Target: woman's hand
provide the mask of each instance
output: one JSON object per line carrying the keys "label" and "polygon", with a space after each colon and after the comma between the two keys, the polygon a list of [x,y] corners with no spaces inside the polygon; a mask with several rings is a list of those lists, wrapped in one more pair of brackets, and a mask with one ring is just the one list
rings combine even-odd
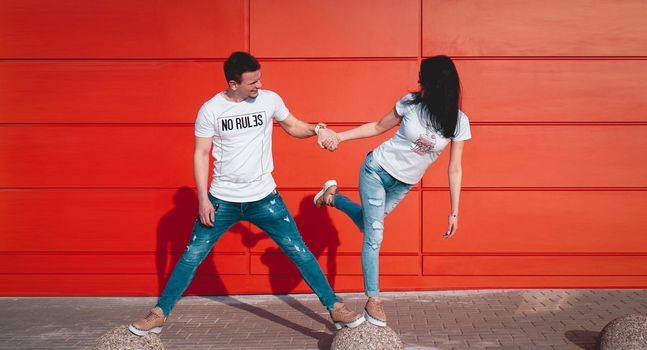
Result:
{"label": "woman's hand", "polygon": [[328,150],[332,152],[336,150],[341,142],[341,140],[338,134],[335,134],[334,137],[329,138],[323,142],[324,147]]}
{"label": "woman's hand", "polygon": [[458,216],[456,215],[449,215],[448,221],[448,225],[449,225],[448,229],[443,236],[444,239],[447,239],[451,238],[456,231],[458,227]]}
{"label": "woman's hand", "polygon": [[340,142],[340,138],[337,133],[330,129],[320,129],[318,136],[318,141],[317,141],[321,148],[324,148],[332,152],[337,149]]}

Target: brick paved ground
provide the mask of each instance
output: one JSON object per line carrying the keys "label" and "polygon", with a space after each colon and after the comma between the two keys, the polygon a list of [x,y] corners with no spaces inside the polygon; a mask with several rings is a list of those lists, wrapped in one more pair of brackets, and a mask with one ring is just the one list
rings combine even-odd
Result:
{"label": "brick paved ground", "polygon": [[[479,291],[384,293],[390,326],[398,333],[409,349],[593,349],[599,332],[611,319],[630,313],[647,314],[647,290],[491,290]],[[330,346],[334,332],[325,310],[312,295],[273,296],[190,297],[182,299],[171,315],[161,337],[167,349],[324,349]],[[154,302],[155,298],[0,298],[0,349],[87,349],[93,347],[97,338],[109,330],[143,315]],[[361,294],[342,294],[343,299],[358,310],[362,307],[365,300]]]}

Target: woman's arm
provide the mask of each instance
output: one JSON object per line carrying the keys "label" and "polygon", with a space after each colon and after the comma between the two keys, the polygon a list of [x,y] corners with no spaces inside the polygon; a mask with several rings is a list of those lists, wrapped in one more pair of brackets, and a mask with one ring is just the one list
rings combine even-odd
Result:
{"label": "woman's arm", "polygon": [[383,117],[380,120],[364,124],[355,128],[339,133],[340,142],[355,139],[366,138],[379,135],[398,125],[402,117],[398,115],[394,108]]}
{"label": "woman's arm", "polygon": [[448,229],[444,236],[446,239],[451,237],[456,231],[458,227],[459,199],[461,190],[462,172],[462,168],[461,164],[464,145],[464,141],[452,141],[451,144],[450,157],[448,169],[448,178],[450,193],[450,198],[451,210],[449,214],[449,220],[448,218],[449,225]]}
{"label": "woman's arm", "polygon": [[398,125],[402,117],[398,115],[394,108],[378,121],[366,123],[355,128],[338,133],[335,138],[330,138],[323,141],[322,143],[328,150],[335,150],[340,142],[349,140],[372,137],[379,135],[389,130]]}

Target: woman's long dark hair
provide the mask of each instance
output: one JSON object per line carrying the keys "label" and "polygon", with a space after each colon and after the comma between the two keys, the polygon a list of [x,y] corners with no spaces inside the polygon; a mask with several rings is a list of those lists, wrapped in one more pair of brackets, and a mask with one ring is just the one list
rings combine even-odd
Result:
{"label": "woman's long dark hair", "polygon": [[454,137],[457,126],[460,103],[460,80],[455,66],[451,58],[443,55],[439,55],[423,60],[420,65],[419,82],[421,90],[414,94],[414,99],[409,102],[415,104],[421,103],[423,114],[423,123],[432,127],[446,138],[450,138]]}

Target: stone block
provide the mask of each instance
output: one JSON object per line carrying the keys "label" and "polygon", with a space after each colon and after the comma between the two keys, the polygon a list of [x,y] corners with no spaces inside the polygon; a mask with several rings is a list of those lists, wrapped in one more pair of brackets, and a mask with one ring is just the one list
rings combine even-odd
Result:
{"label": "stone block", "polygon": [[600,339],[598,345],[598,350],[632,350],[647,349],[647,315],[630,314],[615,319],[608,323],[601,332]]}
{"label": "stone block", "polygon": [[383,349],[396,350],[404,349],[404,344],[396,332],[392,329],[388,327],[380,327],[373,325],[368,322],[364,322],[360,326],[353,328],[344,328],[338,332],[334,338],[331,346],[331,350],[379,350]]}
{"label": "stone block", "polygon": [[139,336],[135,335],[128,330],[126,326],[120,326],[110,331],[98,338],[96,345],[95,350],[164,350],[165,348],[161,340],[158,335],[151,333],[144,336]]}

